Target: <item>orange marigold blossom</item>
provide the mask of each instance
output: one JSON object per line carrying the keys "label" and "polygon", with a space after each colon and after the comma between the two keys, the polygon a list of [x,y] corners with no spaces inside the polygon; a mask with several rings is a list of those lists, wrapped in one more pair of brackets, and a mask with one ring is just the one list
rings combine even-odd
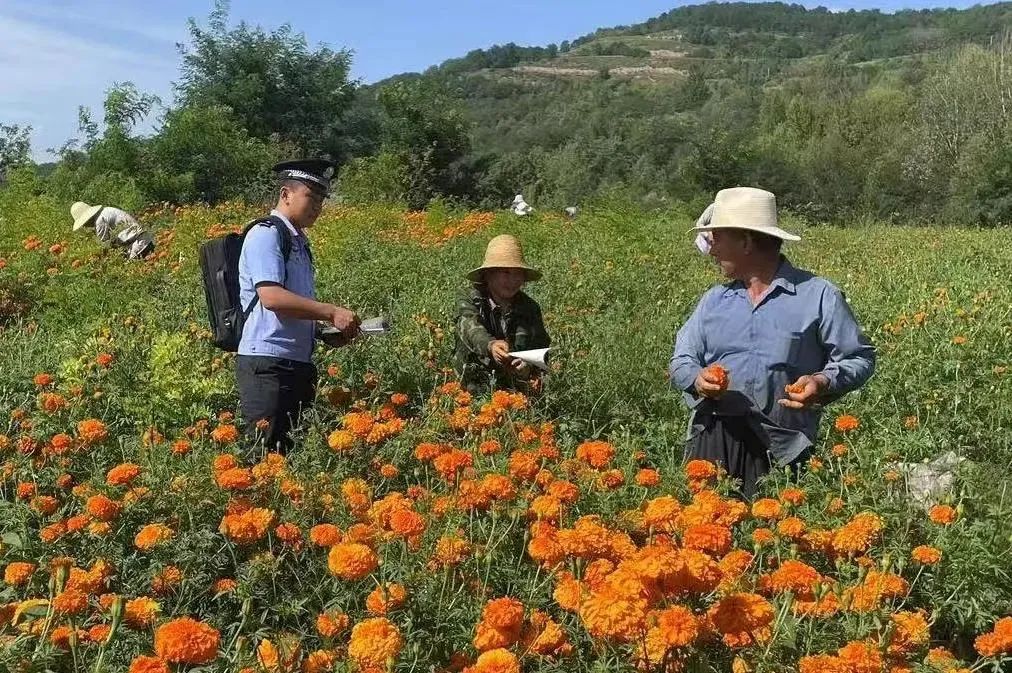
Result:
{"label": "orange marigold blossom", "polygon": [[1012,617],[1004,617],[997,621],[992,631],[978,636],[975,640],[974,647],[982,657],[996,657],[1000,655],[1012,654]]}
{"label": "orange marigold blossom", "polygon": [[782,508],[779,502],[770,498],[762,498],[753,503],[751,510],[754,517],[762,519],[778,519],[782,514]]}
{"label": "orange marigold blossom", "polygon": [[349,581],[361,579],[374,571],[379,566],[379,561],[374,551],[366,545],[352,542],[348,543],[343,542],[332,547],[328,556],[328,568],[332,574]]}
{"label": "orange marigold blossom", "polygon": [[933,523],[941,525],[948,525],[953,523],[957,517],[957,511],[952,507],[948,505],[934,505],[929,511],[929,518]]}
{"label": "orange marigold blossom", "polygon": [[349,616],[339,611],[320,613],[316,621],[316,627],[319,634],[325,638],[333,638],[348,628],[350,621]]}
{"label": "orange marigold blossom", "polygon": [[77,423],[77,434],[82,443],[88,446],[97,444],[105,440],[108,436],[108,431],[104,423],[97,419],[85,419]]}
{"label": "orange marigold blossom", "polygon": [[717,632],[721,634],[725,644],[731,647],[746,647],[762,639],[767,633],[767,628],[772,622],[775,615],[773,607],[767,600],[757,594],[741,593],[726,596],[708,610],[707,618]]}
{"label": "orange marigold blossom", "polygon": [[341,542],[343,536],[340,529],[336,526],[332,524],[319,524],[310,528],[310,540],[314,545],[322,547],[331,547]]}
{"label": "orange marigold blossom", "polygon": [[713,383],[718,386],[721,391],[727,390],[730,380],[730,376],[728,370],[720,364],[714,363],[704,368],[704,372]]}
{"label": "orange marigold blossom", "polygon": [[850,415],[841,415],[836,418],[834,422],[834,427],[838,432],[845,433],[855,430],[860,426],[860,422],[857,417]]}
{"label": "orange marigold blossom", "polygon": [[225,445],[233,443],[237,441],[239,437],[239,432],[237,428],[234,424],[224,423],[217,426],[211,433],[211,437],[214,442]]}
{"label": "orange marigold blossom", "polygon": [[37,567],[36,564],[28,562],[11,562],[4,568],[4,583],[14,586],[20,586],[27,584]]}
{"label": "orange marigold blossom", "polygon": [[169,663],[178,664],[209,664],[215,661],[220,643],[220,633],[208,624],[186,617],[182,617],[163,624],[155,631],[154,648],[159,657]]}
{"label": "orange marigold blossom", "polygon": [[119,515],[122,510],[122,505],[108,498],[107,496],[99,494],[89,497],[86,502],[85,507],[88,514],[96,520],[106,522],[115,520]]}
{"label": "orange marigold blossom", "polygon": [[236,580],[229,578],[218,578],[213,584],[211,589],[213,594],[225,594],[234,592],[238,587]]}
{"label": "orange marigold blossom", "polygon": [[865,641],[853,641],[838,650],[838,656],[852,673],[880,673],[884,668],[885,663],[881,651],[876,642],[869,640]]}
{"label": "orange marigold blossom", "polygon": [[367,596],[366,603],[366,607],[369,612],[375,616],[383,616],[403,605],[407,598],[407,591],[403,585],[396,583],[387,583],[384,585],[378,586]]}
{"label": "orange marigold blossom", "polygon": [[913,653],[925,646],[929,643],[930,636],[928,623],[923,612],[915,612],[906,611],[895,613],[889,617],[894,628],[891,632],[888,648],[888,653],[892,656],[902,657]]}
{"label": "orange marigold blossom", "polygon": [[615,455],[615,447],[611,444],[604,441],[595,440],[582,442],[576,449],[576,458],[596,469],[601,469],[609,465]]}
{"label": "orange marigold blossom", "polygon": [[75,589],[67,589],[55,596],[52,602],[53,609],[57,614],[69,616],[78,615],[82,614],[87,608],[87,596],[82,592]]}
{"label": "orange marigold blossom", "polygon": [[396,626],[387,619],[382,617],[364,619],[353,627],[348,648],[348,656],[357,665],[362,668],[372,667],[385,670],[389,662],[397,658],[404,644],[404,640]]}
{"label": "orange marigold blossom", "polygon": [[226,490],[244,490],[253,486],[254,480],[253,475],[251,470],[247,468],[234,467],[218,472],[215,476],[215,481],[219,488]]}
{"label": "orange marigold blossom", "polygon": [[698,459],[694,459],[687,462],[684,469],[686,477],[691,480],[707,480],[716,479],[719,474],[719,469],[713,462],[706,460]]}
{"label": "orange marigold blossom", "polygon": [[159,603],[150,597],[142,596],[126,601],[123,608],[124,622],[131,628],[137,630],[144,630],[151,627],[162,610]]}
{"label": "orange marigold blossom", "polygon": [[941,560],[942,555],[941,551],[934,547],[925,545],[921,545],[914,548],[911,553],[913,560],[924,565],[933,565],[937,563]]}
{"label": "orange marigold blossom", "polygon": [[251,544],[263,538],[274,523],[275,517],[273,510],[262,508],[251,508],[236,514],[226,514],[223,518],[218,530],[231,540],[242,545]]}
{"label": "orange marigold blossom", "polygon": [[482,652],[478,657],[474,665],[466,669],[466,673],[520,673],[520,664],[515,654],[504,648],[498,648]]}
{"label": "orange marigold blossom", "polygon": [[173,591],[182,582],[183,574],[181,569],[174,565],[170,565],[165,567],[152,578],[152,589],[158,595],[164,595]]}
{"label": "orange marigold blossom", "polygon": [[141,655],[132,660],[128,673],[171,673],[169,666],[161,657]]}
{"label": "orange marigold blossom", "polygon": [[846,555],[853,555],[866,552],[878,538],[884,528],[884,524],[881,518],[877,514],[870,512],[864,512],[857,515],[834,533],[832,541],[832,545],[836,552]]}
{"label": "orange marigold blossom", "polygon": [[143,551],[149,551],[159,545],[172,539],[175,534],[173,530],[163,524],[148,524],[141,528],[135,537],[134,543],[137,548]]}
{"label": "orange marigold blossom", "polygon": [[648,488],[656,486],[660,483],[660,475],[657,470],[650,468],[642,468],[636,473],[635,480],[637,485]]}

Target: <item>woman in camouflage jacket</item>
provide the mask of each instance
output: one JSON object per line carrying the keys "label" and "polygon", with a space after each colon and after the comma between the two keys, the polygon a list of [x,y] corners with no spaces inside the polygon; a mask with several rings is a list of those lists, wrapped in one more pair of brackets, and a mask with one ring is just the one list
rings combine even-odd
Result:
{"label": "woman in camouflage jacket", "polygon": [[538,369],[509,355],[513,351],[548,348],[551,341],[545,328],[540,305],[521,290],[525,283],[539,279],[542,273],[525,264],[519,242],[514,236],[502,235],[494,238],[488,245],[483,264],[466,275],[472,284],[459,296],[455,324],[455,368],[464,388],[473,393],[479,393],[491,387],[529,390],[538,377]]}

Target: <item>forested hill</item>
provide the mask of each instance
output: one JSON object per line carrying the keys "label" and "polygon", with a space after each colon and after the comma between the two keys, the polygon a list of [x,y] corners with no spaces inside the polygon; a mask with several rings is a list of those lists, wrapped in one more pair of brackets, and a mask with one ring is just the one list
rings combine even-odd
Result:
{"label": "forested hill", "polygon": [[761,184],[777,191],[791,207],[817,218],[868,216],[907,219],[955,218],[993,223],[1007,220],[1006,190],[985,166],[1002,166],[994,142],[1010,129],[1002,103],[1009,98],[1010,75],[1002,54],[1012,19],[1012,4],[1006,3],[956,10],[834,12],[778,3],[732,3],[681,7],[637,25],[605,28],[570,42],[533,47],[510,44],[477,50],[414,75],[399,76],[368,89],[359,98],[359,115],[376,103],[369,89],[385,88],[426,89],[435,109],[459,109],[471,126],[464,167],[443,174],[444,191],[498,202],[523,188],[535,199],[561,205],[616,188],[646,199],[686,198],[733,183]]}

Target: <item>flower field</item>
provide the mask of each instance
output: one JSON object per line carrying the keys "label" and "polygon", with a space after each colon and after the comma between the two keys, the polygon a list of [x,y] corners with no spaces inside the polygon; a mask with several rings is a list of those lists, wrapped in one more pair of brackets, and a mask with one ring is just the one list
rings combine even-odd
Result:
{"label": "flower field", "polygon": [[[248,221],[256,209],[234,205],[153,211],[142,217],[160,233],[157,259],[132,265],[70,231],[63,207],[13,187],[0,193],[0,487],[3,581],[0,585],[0,669],[15,671],[471,671],[694,671],[860,673],[1009,670],[1012,665],[1012,503],[1005,481],[1012,462],[1012,294],[1006,232],[871,226],[806,230],[791,259],[842,286],[880,354],[879,373],[865,389],[829,408],[816,454],[799,481],[775,473],[752,504],[730,499],[727,479],[710,463],[682,460],[685,412],[664,378],[673,334],[717,272],[690,244],[688,212],[650,214],[616,206],[591,208],[573,222],[548,214],[520,220],[500,214],[329,208],[312,232],[320,298],[391,318],[395,331],[336,351],[319,350],[320,392],[292,453],[246,459],[237,428],[231,358],[208,344],[195,252],[198,242]],[[462,392],[450,373],[453,297],[492,234],[517,233],[546,278],[532,287],[557,346],[556,364],[537,399],[503,392],[479,399]],[[952,479],[925,497],[913,465],[951,451],[962,459]]]}

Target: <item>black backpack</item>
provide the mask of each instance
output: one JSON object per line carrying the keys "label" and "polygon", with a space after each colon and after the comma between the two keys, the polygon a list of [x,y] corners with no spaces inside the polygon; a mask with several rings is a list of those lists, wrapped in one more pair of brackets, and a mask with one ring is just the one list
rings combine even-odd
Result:
{"label": "black backpack", "polygon": [[291,234],[284,222],[276,215],[252,221],[239,233],[231,233],[203,243],[199,249],[199,259],[208,312],[208,316],[214,344],[225,351],[236,352],[242,336],[244,323],[260,299],[255,291],[251,304],[244,309],[240,304],[239,291],[239,260],[245,235],[255,226],[272,226],[278,233],[281,251],[286,265],[291,253],[292,245]]}

